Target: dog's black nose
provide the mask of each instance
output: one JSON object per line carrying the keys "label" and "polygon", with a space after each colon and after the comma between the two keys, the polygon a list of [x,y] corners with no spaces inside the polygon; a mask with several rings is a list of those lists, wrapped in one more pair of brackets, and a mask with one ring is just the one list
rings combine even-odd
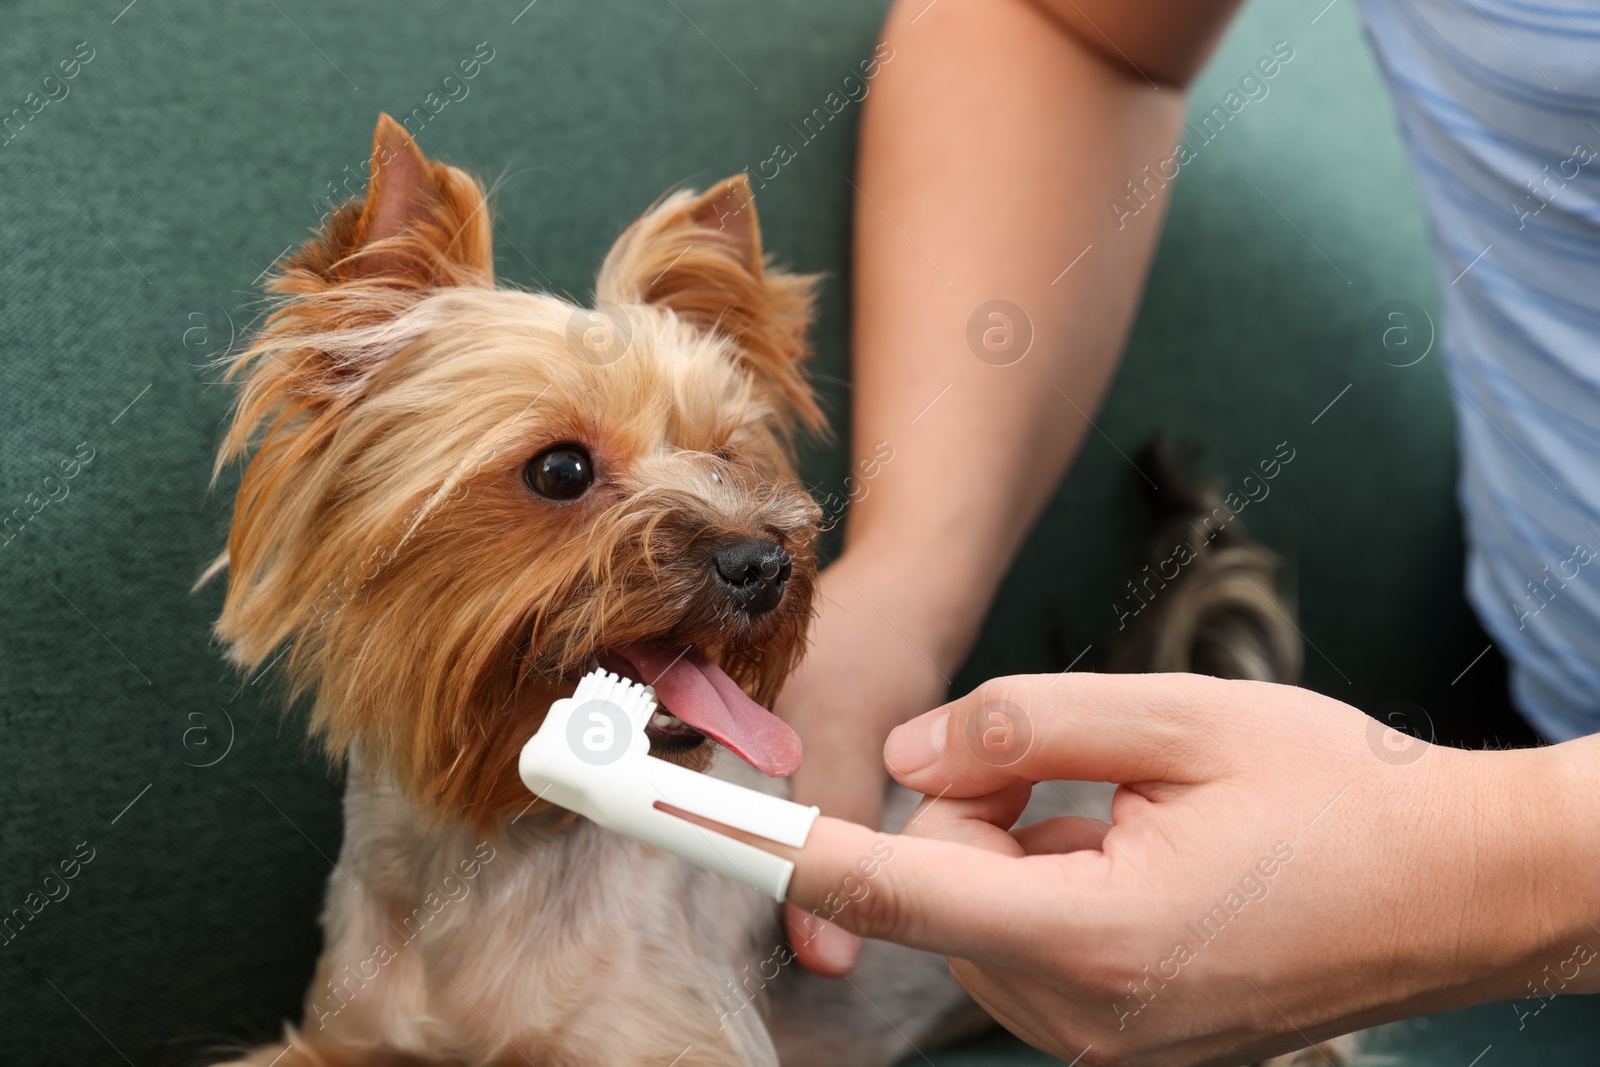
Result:
{"label": "dog's black nose", "polygon": [[781,546],[771,541],[752,538],[741,538],[727,543],[718,549],[713,557],[714,570],[719,582],[745,613],[754,616],[764,615],[776,608],[781,601],[792,570],[792,559]]}

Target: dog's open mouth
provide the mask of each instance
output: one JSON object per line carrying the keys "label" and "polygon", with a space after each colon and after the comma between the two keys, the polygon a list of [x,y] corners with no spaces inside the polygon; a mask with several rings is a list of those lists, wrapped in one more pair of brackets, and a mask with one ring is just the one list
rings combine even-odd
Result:
{"label": "dog's open mouth", "polygon": [[798,734],[742,691],[735,681],[697,649],[646,642],[636,642],[605,651],[597,657],[599,666],[626,678],[654,686],[661,708],[646,730],[653,751],[681,751],[697,746],[709,736],[770,777],[787,777],[801,764],[802,748]]}

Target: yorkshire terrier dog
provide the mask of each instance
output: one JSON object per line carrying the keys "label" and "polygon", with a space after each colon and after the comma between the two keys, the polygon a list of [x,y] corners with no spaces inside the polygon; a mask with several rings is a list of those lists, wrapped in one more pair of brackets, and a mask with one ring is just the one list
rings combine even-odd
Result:
{"label": "yorkshire terrier dog", "polygon": [[768,776],[789,775],[800,762],[799,738],[767,709],[802,650],[814,587],[819,510],[795,477],[792,436],[823,421],[802,372],[814,280],[766,266],[750,189],[743,178],[666,197],[621,235],[598,272],[595,309],[494,284],[489,207],[482,187],[462,171],[424,158],[406,131],[385,115],[376,128],[367,198],[340,208],[270,281],[281,300],[250,347],[227,368],[241,390],[217,466],[247,456],[226,551],[227,595],[216,631],[235,664],[253,671],[281,652],[293,695],[310,703],[312,732],[348,768],[344,842],[323,911],[325,944],[300,1025],[244,1061],[261,1064],[756,1064],[804,1061],[822,1048],[849,1049],[853,1063],[886,1063],[957,1020],[963,999],[936,959],[876,946],[857,981],[906,1036],[849,986],[795,976],[775,906],[751,891],[536,802],[517,776],[517,756],[551,704],[596,664],[655,685],[663,709],[648,729],[653,754],[704,771],[723,747]]}
{"label": "yorkshire terrier dog", "polygon": [[[771,899],[537,801],[518,779],[517,757],[550,706],[596,664],[655,686],[662,708],[648,729],[652,753],[696,770],[716,772],[771,789],[800,763],[799,738],[767,709],[803,650],[815,582],[819,510],[796,478],[791,442],[824,421],[802,372],[814,282],[766,263],[750,189],[743,178],[665,197],[622,234],[599,268],[595,307],[495,285],[485,190],[463,171],[425,159],[405,129],[384,115],[376,128],[367,197],[342,207],[272,277],[276,306],[250,347],[227,367],[240,392],[217,469],[246,458],[226,552],[227,594],[216,632],[236,665],[253,672],[280,654],[293,697],[307,701],[312,732],[347,772],[343,841],[322,917],[325,944],[297,1027],[234,1062],[282,1067],[381,1065],[878,1065],[975,1029],[985,1021],[935,956],[870,942],[850,983],[813,978],[794,963]],[[911,795],[901,789],[889,821],[909,815]],[[1105,792],[1072,794],[1103,813]]]}

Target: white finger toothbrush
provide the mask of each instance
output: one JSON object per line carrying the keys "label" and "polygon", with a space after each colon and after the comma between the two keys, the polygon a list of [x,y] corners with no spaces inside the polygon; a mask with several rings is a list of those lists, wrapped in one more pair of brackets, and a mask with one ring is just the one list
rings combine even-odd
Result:
{"label": "white finger toothbrush", "polygon": [[537,796],[583,816],[607,828],[668,851],[688,861],[754,887],[784,902],[794,863],[659,809],[659,803],[791,847],[801,847],[820,811],[702,774],[651,756],[645,729],[658,707],[652,689],[598,668],[581,679],[573,695],[554,702],[538,732],[523,746],[518,771],[524,784]]}

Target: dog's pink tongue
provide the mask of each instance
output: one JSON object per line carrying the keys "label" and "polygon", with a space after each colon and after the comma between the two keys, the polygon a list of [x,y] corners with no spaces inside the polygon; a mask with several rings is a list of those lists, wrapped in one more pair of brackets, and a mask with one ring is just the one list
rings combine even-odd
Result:
{"label": "dog's pink tongue", "polygon": [[617,648],[616,652],[631,663],[640,678],[654,686],[663,706],[686,724],[710,736],[770,777],[789,777],[802,761],[802,744],[797,734],[784,722],[750,698],[721,668],[699,654],[641,642]]}

